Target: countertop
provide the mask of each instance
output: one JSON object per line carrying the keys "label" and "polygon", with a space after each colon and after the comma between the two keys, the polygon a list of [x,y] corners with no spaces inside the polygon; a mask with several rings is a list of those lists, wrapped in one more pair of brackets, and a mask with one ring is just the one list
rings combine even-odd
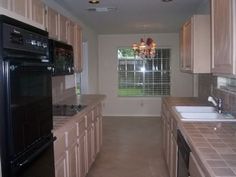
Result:
{"label": "countertop", "polygon": [[83,115],[87,113],[89,111],[96,105],[105,99],[105,95],[98,95],[93,94],[89,95],[82,95],[78,96],[70,97],[64,100],[57,103],[58,104],[65,104],[69,105],[73,104],[77,105],[81,104],[82,105],[87,105],[86,107],[75,115],[73,116],[53,116],[53,133],[56,134],[60,132],[61,131],[63,132],[66,127],[67,124],[71,124],[71,122],[76,121],[78,121],[78,119],[83,117]]}
{"label": "countertop", "polygon": [[178,127],[181,131],[189,145],[193,153],[197,159],[199,164],[206,175],[206,177],[230,177],[236,177],[236,122],[182,122],[178,116],[172,108],[172,106],[183,105],[204,105],[201,101],[196,98],[167,97],[162,100],[168,105],[169,110],[177,121],[178,123]]}

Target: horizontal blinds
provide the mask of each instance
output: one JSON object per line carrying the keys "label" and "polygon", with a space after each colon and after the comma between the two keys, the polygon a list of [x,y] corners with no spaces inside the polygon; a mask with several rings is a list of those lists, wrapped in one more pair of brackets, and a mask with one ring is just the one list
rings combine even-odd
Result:
{"label": "horizontal blinds", "polygon": [[170,95],[170,49],[157,49],[158,53],[157,58],[150,59],[122,58],[123,57],[118,58],[118,84],[119,82],[118,95],[121,96],[163,96]]}

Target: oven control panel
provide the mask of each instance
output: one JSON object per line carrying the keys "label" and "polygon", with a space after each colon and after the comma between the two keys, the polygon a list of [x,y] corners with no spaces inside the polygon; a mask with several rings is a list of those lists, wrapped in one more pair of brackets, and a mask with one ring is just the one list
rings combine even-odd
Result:
{"label": "oven control panel", "polygon": [[19,28],[12,25],[7,24],[3,24],[3,48],[6,49],[13,49],[35,53],[44,54],[48,55],[48,37],[29,31],[25,29]]}

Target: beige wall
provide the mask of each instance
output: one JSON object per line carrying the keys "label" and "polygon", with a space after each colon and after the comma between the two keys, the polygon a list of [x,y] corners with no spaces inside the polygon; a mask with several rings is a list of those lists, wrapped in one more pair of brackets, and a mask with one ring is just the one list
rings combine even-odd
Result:
{"label": "beige wall", "polygon": [[171,96],[193,96],[193,76],[189,74],[181,73],[179,70],[179,34],[158,34],[142,35],[138,34],[134,35],[99,35],[98,39],[98,43],[99,51],[98,49],[99,59],[99,93],[108,95],[104,103],[104,115],[107,116],[156,116],[160,115],[161,109],[161,97],[148,97],[144,98],[140,97],[132,98],[123,98],[117,96],[117,90],[118,86],[117,81],[118,77],[117,72],[117,49],[120,47],[124,47],[131,46],[133,42],[138,42],[141,37],[151,37],[157,42],[159,46],[163,47],[167,47],[171,48]]}

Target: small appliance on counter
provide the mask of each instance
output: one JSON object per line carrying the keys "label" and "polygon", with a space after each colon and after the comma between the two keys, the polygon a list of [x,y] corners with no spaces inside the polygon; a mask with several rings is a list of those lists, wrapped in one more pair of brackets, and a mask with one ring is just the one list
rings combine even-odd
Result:
{"label": "small appliance on counter", "polygon": [[55,177],[53,143],[54,139],[52,132],[53,127],[52,112],[52,84],[51,80],[52,70],[52,65],[49,58],[48,45],[48,34],[47,32],[0,14],[0,150],[1,172],[0,176],[5,177]]}
{"label": "small appliance on counter", "polygon": [[65,105],[67,104],[62,105],[56,104],[57,105],[53,105],[53,115],[56,116],[73,116],[79,112],[87,106],[85,105]]}
{"label": "small appliance on counter", "polygon": [[60,42],[55,40],[49,39],[49,51],[50,59],[52,59],[53,65],[54,66],[53,70],[53,74],[54,76],[63,75],[69,75],[74,74],[74,61],[73,48],[72,46],[65,43]]}

